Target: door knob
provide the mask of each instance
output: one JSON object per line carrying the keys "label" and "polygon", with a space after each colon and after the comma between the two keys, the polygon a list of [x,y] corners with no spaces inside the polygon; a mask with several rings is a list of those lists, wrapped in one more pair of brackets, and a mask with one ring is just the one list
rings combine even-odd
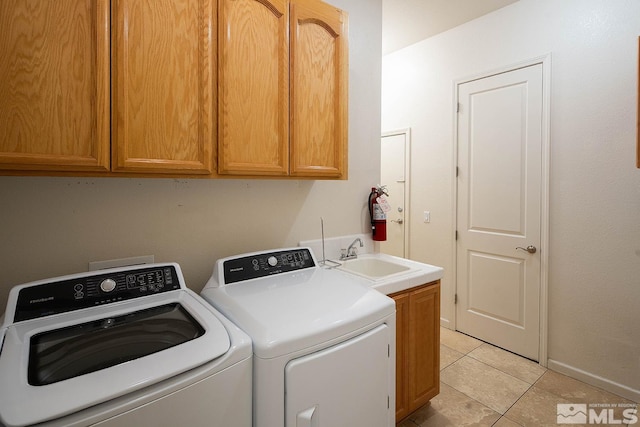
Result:
{"label": "door knob", "polygon": [[403,224],[404,220],[403,222],[403,219],[399,219],[397,220],[391,220],[391,222],[394,222],[399,224]]}
{"label": "door knob", "polygon": [[532,254],[536,253],[537,249],[535,246],[531,245],[530,245],[525,248],[521,247],[516,247],[516,250],[520,249],[521,250],[527,251],[528,253]]}

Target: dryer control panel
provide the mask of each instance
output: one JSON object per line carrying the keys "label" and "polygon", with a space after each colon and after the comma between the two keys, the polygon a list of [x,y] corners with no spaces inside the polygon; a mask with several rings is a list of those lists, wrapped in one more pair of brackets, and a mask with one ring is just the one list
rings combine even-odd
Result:
{"label": "dryer control panel", "polygon": [[37,318],[70,311],[141,297],[148,295],[180,289],[180,281],[174,265],[157,265],[152,267],[125,270],[98,272],[67,277],[62,280],[49,282],[25,287],[19,291],[15,313],[14,322]]}
{"label": "dryer control panel", "polygon": [[223,265],[224,271],[224,283],[227,284],[283,273],[314,267],[316,267],[309,249],[305,248],[291,249],[280,251],[257,253],[224,261]]}

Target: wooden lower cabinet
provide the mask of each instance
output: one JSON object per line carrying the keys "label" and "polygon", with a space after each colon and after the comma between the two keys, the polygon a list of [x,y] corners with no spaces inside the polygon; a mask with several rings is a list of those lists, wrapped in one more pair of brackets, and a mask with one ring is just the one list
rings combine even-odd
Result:
{"label": "wooden lower cabinet", "polygon": [[425,404],[439,393],[439,381],[440,299],[440,280],[389,295],[396,303],[396,321],[397,325],[396,342],[396,423],[400,421]]}

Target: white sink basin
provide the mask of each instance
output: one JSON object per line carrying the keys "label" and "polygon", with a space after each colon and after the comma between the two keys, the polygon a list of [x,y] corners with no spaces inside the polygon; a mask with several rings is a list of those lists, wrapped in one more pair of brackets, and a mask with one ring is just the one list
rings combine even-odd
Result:
{"label": "white sink basin", "polygon": [[380,279],[395,274],[410,270],[410,268],[406,266],[392,262],[387,261],[377,258],[359,258],[351,260],[344,261],[340,269],[374,279]]}
{"label": "white sink basin", "polygon": [[356,259],[341,261],[342,265],[336,268],[347,274],[358,277],[364,284],[388,295],[443,278],[444,270],[440,267],[380,253],[361,254]]}

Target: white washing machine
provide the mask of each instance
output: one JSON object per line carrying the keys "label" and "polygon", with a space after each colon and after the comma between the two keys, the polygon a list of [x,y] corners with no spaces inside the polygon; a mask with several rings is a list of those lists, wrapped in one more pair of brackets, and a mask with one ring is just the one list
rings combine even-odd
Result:
{"label": "white washing machine", "polygon": [[196,294],[187,289],[178,263],[166,263],[112,269],[66,276],[16,286],[11,290],[0,336],[0,426],[23,426],[36,424],[40,426],[190,426],[249,427],[252,419],[251,406],[252,355],[250,338]]}
{"label": "white washing machine", "polygon": [[215,265],[213,275],[200,294],[252,338],[254,354],[254,427],[390,427],[395,425],[395,305],[393,300],[338,271],[320,268],[309,248],[290,248],[242,255],[218,260]]}

